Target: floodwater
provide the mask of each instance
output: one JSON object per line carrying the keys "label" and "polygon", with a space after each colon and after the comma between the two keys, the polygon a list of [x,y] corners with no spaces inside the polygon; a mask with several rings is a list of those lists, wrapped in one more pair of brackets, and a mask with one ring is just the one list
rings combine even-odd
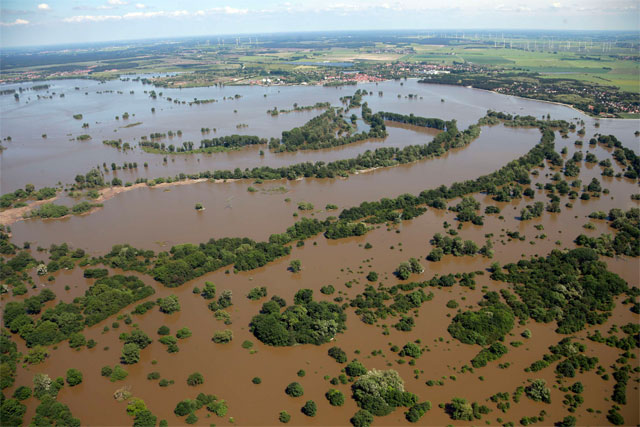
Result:
{"label": "floodwater", "polygon": [[[338,158],[349,158],[379,144],[358,144],[325,153],[303,152],[292,154],[274,154],[265,149],[265,157],[258,156],[257,149],[244,152],[168,156],[176,161],[163,162],[164,155],[144,153],[138,148],[124,152],[102,144],[103,140],[120,139],[134,146],[141,137],[152,133],[182,130],[182,137],[165,138],[162,142],[179,146],[186,141],[192,141],[197,148],[201,139],[234,134],[256,135],[267,138],[280,136],[282,131],[301,125],[320,112],[315,110],[283,114],[273,117],[265,112],[273,108],[290,109],[296,103],[300,106],[312,105],[318,102],[328,102],[340,107],[339,97],[352,95],[358,87],[374,93],[364,98],[374,111],[389,111],[458,121],[458,126],[462,129],[475,122],[490,109],[515,114],[540,116],[548,114],[555,119],[584,118],[588,136],[596,132],[615,133],[624,144],[637,150],[638,140],[632,133],[638,129],[638,120],[599,120],[600,129],[594,127],[596,121],[568,107],[458,87],[421,84],[413,79],[401,82],[392,81],[339,88],[316,86],[250,87],[221,87],[178,89],[157,89],[139,82],[117,80],[104,83],[87,80],[52,81],[48,91],[25,91],[17,102],[12,95],[0,95],[0,138],[12,137],[12,142],[1,142],[7,149],[0,154],[0,193],[12,192],[30,182],[37,187],[73,182],[74,177],[104,163],[138,163],[138,171],[120,173],[119,177],[133,182],[138,177],[172,176],[180,172],[191,173],[206,170],[244,168],[264,165],[277,166],[305,161],[329,161]],[[189,106],[188,101],[214,99],[219,102]],[[83,143],[72,139],[86,133],[93,138]],[[0,85],[3,90],[20,87],[27,88],[29,84]],[[153,99],[148,96],[151,89],[164,95]],[[201,128],[217,129],[216,133],[201,134]],[[82,120],[73,119],[73,114],[83,114]],[[124,112],[131,114],[128,120],[121,119]],[[188,102],[178,104],[166,98]],[[89,123],[89,128],[83,130],[82,123]],[[418,98],[408,98],[408,94],[417,94]],[[37,95],[54,97],[37,99]],[[150,165],[146,169],[141,166],[146,162]],[[135,127],[124,127],[139,122]],[[249,126],[237,128],[241,123]]]}
{"label": "floodwater", "polygon": [[[347,331],[330,344],[274,348],[259,343],[247,328],[263,301],[253,302],[244,297],[252,287],[267,286],[269,295],[283,296],[290,304],[298,288],[313,288],[315,299],[353,298],[365,288],[367,272],[376,270],[386,287],[398,282],[392,274],[398,264],[413,256],[420,259],[426,271],[409,280],[426,280],[437,274],[483,271],[495,260],[503,264],[538,254],[542,256],[555,248],[574,247],[573,240],[580,232],[593,236],[612,231],[605,222],[585,217],[592,211],[639,206],[628,197],[637,191],[637,183],[627,179],[600,177],[601,167],[582,163],[580,178],[585,185],[596,176],[611,193],[590,201],[573,200],[573,208],[566,208],[567,196],[561,197],[562,212],[525,222],[516,219],[523,206],[548,199],[538,189],[534,198],[498,204],[485,195],[474,195],[484,205],[498,205],[504,218],[487,214],[484,227],[465,224],[459,235],[482,245],[487,234],[493,233],[495,258],[446,256],[438,264],[425,261],[433,234],[444,231],[443,221],[456,225],[455,213],[430,209],[424,215],[389,229],[384,225],[361,237],[332,241],[317,235],[289,255],[257,270],[226,275],[222,268],[172,290],[143,277],[157,292],[150,299],[177,294],[183,309],[169,316],[153,310],[132,320],[155,341],[159,325],[168,325],[173,333],[187,325],[194,335],[177,343],[181,351],[170,355],[157,340],[141,352],[140,363],[125,367],[130,376],[114,384],[99,375],[101,366],[118,364],[122,344],[117,335],[133,328],[121,322],[119,328],[102,333],[116,315],[83,332],[99,344],[93,349],[76,351],[61,342],[44,364],[18,368],[17,384],[4,392],[9,396],[18,385],[30,385],[35,372],[45,372],[55,379],[73,367],[83,371],[84,383],[73,388],[65,386],[58,396],[85,425],[131,425],[124,402],[116,402],[112,392],[126,385],[160,418],[172,425],[185,425],[185,419],[172,414],[176,404],[201,392],[215,394],[230,405],[227,417],[208,416],[205,408],[197,411],[198,425],[276,425],[279,411],[288,410],[294,425],[345,425],[357,409],[348,385],[333,386],[324,378],[338,376],[343,367],[327,356],[327,349],[336,344],[370,368],[397,370],[405,381],[405,388],[433,404],[419,425],[444,425],[453,423],[438,405],[459,396],[489,406],[493,411],[478,421],[455,424],[503,423],[547,411],[544,425],[551,425],[569,414],[562,402],[565,393],[552,387],[552,404],[534,403],[525,396],[504,415],[488,398],[499,391],[512,393],[529,379],[544,378],[551,388],[556,382],[552,366],[533,374],[523,370],[561,339],[551,324],[518,324],[504,342],[510,353],[471,374],[459,372],[481,349],[452,340],[446,329],[457,310],[446,308],[446,301],[455,299],[462,309],[476,309],[484,288],[497,291],[509,285],[490,281],[488,274],[476,277],[476,290],[464,288],[432,289],[435,297],[416,312],[416,326],[411,333],[393,329],[394,317],[378,322],[389,326],[390,335],[382,335],[382,326],[365,325],[348,307]],[[346,208],[364,201],[412,193],[489,173],[526,152],[540,139],[538,130],[483,127],[481,136],[468,146],[438,158],[339,179],[268,182],[203,183],[165,188],[143,188],[118,195],[93,214],[50,221],[28,220],[12,225],[13,241],[19,245],[26,240],[43,247],[64,241],[98,255],[119,242],[159,250],[176,243],[206,241],[209,237],[244,236],[262,240],[292,224],[298,201],[313,202],[316,217],[323,218],[333,213],[324,211],[327,202]],[[368,85],[375,94],[367,99],[373,109],[458,119],[462,127],[474,122],[488,109],[537,115],[550,111],[553,118],[579,117],[578,113],[565,107],[461,88],[422,85],[409,81]],[[291,121],[274,133],[303,123],[318,112],[283,115],[275,119],[263,112],[268,108],[307,105],[353,93],[354,88],[225,88],[195,89],[179,99],[210,98],[209,92],[244,95],[238,100],[189,107],[172,105],[171,116],[217,107],[248,109],[248,98],[263,103],[263,92],[274,91],[266,99],[271,105],[254,109],[256,121],[264,120],[265,128],[283,119]],[[96,136],[88,145],[106,155],[156,159],[149,176],[168,175],[167,168],[199,170],[217,168],[229,161],[249,166],[258,157],[256,148],[206,156],[175,156],[177,166],[160,167],[162,156],[139,153],[123,154],[101,144]],[[390,128],[390,137],[385,142],[366,142],[336,149],[282,155],[266,153],[264,164],[293,163],[306,159],[351,157],[368,145],[425,143],[434,135],[404,126]],[[605,425],[615,380],[604,381],[592,371],[565,382],[566,387],[579,380],[585,385],[584,403],[575,414],[579,425]],[[609,374],[621,351],[585,339],[587,333],[599,329],[605,336],[611,326],[640,321],[619,298],[612,317],[604,324],[576,334]],[[191,292],[194,286],[202,287],[205,281],[215,282],[219,293],[224,289],[233,290],[233,306],[228,308],[233,323],[229,327],[214,319],[205,300]],[[61,300],[70,301],[92,284],[77,270],[56,273],[55,283],[36,277],[37,285],[51,287]],[[399,363],[389,347],[418,339],[429,348],[412,366]],[[632,285],[640,284],[636,259],[604,258],[605,263]],[[60,141],[61,163],[83,171],[96,162],[92,155],[66,148],[67,142]],[[632,131],[637,122],[601,120],[600,133],[612,133],[629,145],[636,143]],[[636,372],[627,386],[627,404],[620,409],[627,425],[639,424]],[[347,398],[344,407],[331,407],[323,395],[330,388],[340,389]],[[374,425],[406,425],[401,408],[390,415],[374,420]],[[232,329],[235,337],[230,344],[215,344],[210,340],[215,330]],[[290,398],[283,391],[291,381],[300,381],[305,391],[304,397]],[[176,383],[164,389],[145,377],[154,370]],[[109,104],[105,113],[97,100],[94,114],[110,117],[128,110]],[[556,150],[568,147],[570,157],[576,149],[574,133],[569,139],[556,138]],[[318,404],[318,414],[310,419],[299,412],[308,399]],[[600,160],[611,157],[609,149],[584,145],[581,150],[593,152]],[[204,375],[204,385],[188,387],[186,376],[197,371]],[[22,187],[27,173],[13,166],[11,181]],[[548,183],[554,171],[547,165],[532,182]],[[18,155],[21,148],[13,131],[14,141],[1,156]],[[292,259],[301,259],[302,271],[293,275],[286,268]],[[30,162],[42,162],[42,157],[25,149],[21,155]],[[507,230],[527,235],[525,241],[508,241]],[[336,287],[336,295],[324,296],[318,290],[329,283]],[[33,418],[37,401],[30,397],[25,422]],[[137,86],[133,95],[108,94],[116,99],[137,98],[142,89]],[[397,99],[397,94],[419,93],[423,100]],[[255,354],[240,346],[245,339],[254,342]],[[445,385],[428,387],[425,381],[443,379]],[[80,81],[98,91],[115,82],[103,85]],[[519,337],[525,327],[533,332],[530,340]],[[317,91],[304,102],[299,98],[306,91]],[[192,208],[199,201],[207,208],[199,213]],[[595,231],[582,228],[586,222],[594,223]],[[262,379],[260,386],[250,383],[256,375]],[[148,112],[151,100],[139,100]],[[506,344],[513,341],[524,341],[519,348]],[[295,374],[301,368],[307,372],[303,379]],[[597,130],[587,127],[587,139]],[[261,191],[248,193],[251,184]],[[288,104],[272,101],[278,99],[286,97]],[[382,350],[382,355],[372,356],[374,350]],[[512,364],[501,370],[498,363]],[[636,368],[638,358],[628,361]],[[18,338],[20,351],[27,351]],[[373,249],[362,248],[368,241]],[[68,81],[70,89],[79,84]]]}

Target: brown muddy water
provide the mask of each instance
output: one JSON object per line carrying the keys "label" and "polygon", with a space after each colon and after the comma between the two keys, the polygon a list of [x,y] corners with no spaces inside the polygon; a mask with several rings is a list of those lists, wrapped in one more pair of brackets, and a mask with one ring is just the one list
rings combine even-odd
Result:
{"label": "brown muddy water", "polygon": [[[456,300],[462,309],[476,309],[484,288],[497,291],[508,284],[491,281],[487,274],[476,277],[476,290],[466,288],[432,289],[435,297],[416,312],[416,326],[412,332],[400,332],[390,326],[398,320],[389,318],[374,326],[362,323],[351,308],[347,309],[347,331],[329,344],[274,348],[263,345],[252,336],[247,325],[263,303],[245,298],[251,287],[262,286],[291,303],[298,288],[312,288],[316,299],[329,300],[337,296],[353,298],[364,289],[368,272],[377,271],[386,287],[398,282],[392,273],[399,264],[411,257],[419,258],[426,269],[409,280],[427,280],[435,274],[485,271],[492,262],[516,262],[524,256],[544,255],[555,248],[571,248],[576,235],[613,232],[605,222],[586,218],[591,211],[639,206],[628,197],[638,191],[637,183],[627,179],[600,177],[601,167],[582,164],[580,178],[585,185],[596,176],[611,193],[588,201],[573,200],[573,208],[564,207],[568,197],[561,197],[562,212],[525,222],[516,219],[523,205],[548,199],[537,189],[535,198],[498,204],[485,195],[474,195],[484,205],[498,205],[504,218],[487,214],[484,227],[465,224],[459,235],[483,245],[487,234],[493,233],[495,258],[446,256],[438,264],[425,261],[433,234],[444,231],[444,220],[456,226],[455,213],[431,209],[419,218],[388,228],[384,224],[362,237],[333,241],[317,235],[286,257],[257,270],[227,275],[222,269],[170,290],[143,276],[157,290],[152,299],[177,294],[183,310],[168,316],[155,309],[141,316],[133,315],[133,322],[155,340],[158,326],[169,325],[172,334],[187,325],[194,335],[178,343],[180,351],[171,355],[157,340],[142,351],[139,364],[124,367],[130,374],[125,380],[113,383],[99,375],[101,366],[118,364],[122,344],[117,335],[133,328],[120,321],[120,327],[103,333],[117,315],[83,331],[99,343],[94,349],[73,350],[61,342],[43,364],[19,368],[15,386],[3,391],[7,397],[20,385],[30,385],[35,372],[45,372],[54,378],[75,367],[84,373],[83,384],[73,387],[65,386],[58,396],[85,425],[131,425],[124,402],[116,402],[112,392],[126,385],[160,418],[172,425],[185,425],[185,419],[172,414],[176,404],[201,392],[214,394],[228,402],[228,416],[207,418],[207,409],[198,410],[198,425],[278,425],[278,413],[286,409],[292,416],[291,425],[345,425],[357,409],[348,385],[333,386],[324,378],[338,376],[343,366],[327,356],[327,349],[336,344],[371,369],[396,369],[405,381],[405,388],[432,403],[432,409],[419,421],[418,425],[477,424],[489,421],[494,425],[547,411],[543,425],[551,425],[570,413],[562,403],[564,393],[552,387],[551,404],[535,403],[524,396],[503,415],[488,398],[499,391],[512,393],[530,379],[543,378],[551,388],[556,382],[552,366],[532,374],[523,370],[565,336],[554,333],[554,324],[518,324],[505,341],[510,353],[471,374],[460,371],[481,348],[453,341],[446,329],[457,310],[445,307],[448,300]],[[539,131],[498,127],[484,128],[479,139],[440,158],[339,179],[268,182],[202,183],[162,189],[145,188],[120,194],[92,215],[49,221],[21,221],[12,226],[14,242],[32,241],[33,247],[65,242],[98,255],[119,242],[161,251],[176,243],[206,241],[209,237],[242,236],[264,239],[294,223],[297,201],[313,202],[315,217],[326,218],[325,204],[334,203],[341,209],[365,201],[411,193],[488,173],[529,150],[539,139]],[[579,114],[565,107],[506,97],[470,89],[420,85],[411,81],[368,85],[375,94],[367,99],[374,109],[458,119],[464,126],[478,119],[487,109],[571,118]],[[353,93],[353,89],[301,88],[203,88],[176,97],[183,99],[244,95],[238,100],[189,107],[158,100],[154,102],[172,110],[155,111],[167,120],[212,108],[238,108],[238,115],[249,109],[250,101],[265,104],[254,108],[256,121],[290,120],[281,129],[302,123],[315,114],[283,115],[275,119],[263,112],[268,108],[311,104]],[[130,99],[142,106],[131,121],[149,121],[151,103],[138,84],[134,95],[96,94],[92,91],[133,82],[68,82],[58,83],[71,93],[61,101],[79,100],[68,113],[83,112],[105,121],[134,107],[121,108],[118,100]],[[605,425],[615,380],[604,381],[592,370],[562,384],[568,386],[579,380],[585,385],[584,402],[575,413],[579,425]],[[585,339],[586,333],[640,321],[620,300],[607,323],[575,334],[610,375],[620,351]],[[215,282],[219,293],[225,288],[233,291],[233,305],[227,309],[233,322],[229,327],[214,319],[204,299],[191,293],[194,286],[202,287],[205,281]],[[65,302],[82,295],[92,281],[83,278],[80,269],[55,273],[55,283],[35,277],[38,287],[49,287]],[[81,143],[59,140],[59,150],[68,156],[61,160],[71,176],[97,162],[93,155],[127,156],[101,144],[94,136],[94,155],[68,149]],[[437,404],[449,402],[454,396],[488,405],[493,411],[476,422],[452,421]],[[195,161],[192,171],[213,168],[206,162],[249,162],[258,157],[256,149],[205,156],[176,156],[176,171]],[[638,373],[633,373],[627,387],[627,404],[620,409],[627,425],[638,425]],[[429,348],[412,366],[397,363],[398,356],[389,349],[418,339]],[[640,284],[637,259],[603,258],[611,269],[633,285]],[[432,137],[407,127],[393,128],[383,145],[424,143]],[[293,154],[315,160],[322,156],[351,157],[370,142],[351,147]],[[626,144],[633,144],[633,122],[601,121],[600,133],[607,125]],[[44,158],[23,148],[12,130],[14,141],[1,156],[20,156],[39,165]],[[22,106],[22,111],[43,114],[60,100],[35,100]],[[330,388],[340,389],[347,398],[344,407],[331,407],[323,395]],[[374,420],[374,425],[408,425],[400,408],[391,415]],[[215,344],[210,340],[215,330],[232,329],[235,337],[230,344]],[[291,399],[283,390],[293,380],[303,384],[305,396]],[[145,377],[153,370],[176,383],[164,389]],[[11,181],[22,187],[28,175],[22,167],[10,166]],[[299,411],[308,399],[318,404],[318,414],[310,419]],[[581,151],[595,153],[599,160],[610,158],[610,150],[584,145]],[[204,375],[204,385],[188,387],[186,376],[197,371]],[[576,149],[571,139],[556,139],[556,149],[569,148],[568,159]],[[532,181],[547,183],[554,171],[546,165]],[[286,270],[290,260],[301,259],[302,271],[294,275]],[[24,423],[30,422],[38,402],[30,397]],[[527,235],[525,241],[508,241],[507,230]],[[420,93],[423,100],[397,99],[397,94]],[[322,296],[321,286],[334,284],[337,294]],[[254,342],[255,354],[240,346],[245,339]],[[134,154],[161,164],[161,158],[139,152]],[[445,385],[428,387],[425,381],[443,379]],[[187,128],[176,119],[165,129]],[[152,176],[171,174],[158,165]],[[533,332],[527,341],[519,335],[526,328]],[[80,83],[91,95],[72,91]],[[198,201],[207,209],[197,214],[193,207]],[[269,154],[267,165],[285,157]],[[2,115],[2,132],[5,136],[5,123],[15,123]],[[582,228],[586,222],[594,223],[595,231]],[[389,326],[390,335],[382,335],[382,324]],[[260,386],[250,383],[256,375],[262,379]],[[295,374],[301,368],[307,372],[303,379]],[[514,341],[525,342],[517,348],[507,344]],[[50,176],[67,182],[53,170]],[[19,350],[26,352],[23,342],[18,338]],[[249,194],[249,184],[260,190]],[[15,297],[3,295],[3,304]],[[637,368],[638,358],[628,361]],[[304,98],[305,90],[316,91]],[[497,365],[511,363],[505,370]]]}
{"label": "brown muddy water", "polygon": [[[104,83],[86,80],[50,81],[49,91],[25,91],[17,102],[11,95],[0,96],[0,138],[11,136],[12,142],[2,141],[7,149],[0,153],[0,193],[7,193],[32,182],[37,187],[72,182],[75,175],[102,164],[138,162],[139,168],[136,172],[120,173],[122,179],[132,181],[139,177],[151,178],[205,170],[243,168],[264,165],[277,166],[304,161],[329,161],[337,157],[305,151],[294,155],[271,154],[267,149],[263,158],[255,152],[188,156],[180,155],[168,156],[176,160],[164,165],[163,155],[144,153],[138,148],[124,152],[102,144],[103,140],[120,138],[134,147],[141,136],[156,132],[183,131],[182,137],[162,140],[167,144],[181,145],[186,141],[193,141],[197,147],[201,139],[233,134],[246,134],[264,137],[279,137],[282,131],[301,125],[320,112],[316,110],[283,114],[273,117],[265,112],[274,108],[292,108],[294,102],[301,106],[324,102],[340,107],[339,97],[354,94],[356,87],[328,88],[319,86],[191,88],[187,89],[154,89],[164,95],[154,100],[147,94],[155,88],[138,82],[117,80]],[[402,82],[391,81],[356,86],[374,93],[364,98],[374,111],[388,111],[457,120],[460,128],[465,128],[484,115],[488,109],[523,115],[529,114],[538,117],[548,114],[555,119],[584,118],[588,136],[597,131],[615,134],[628,146],[637,148],[638,140],[632,133],[639,128],[638,120],[599,120],[600,129],[594,127],[596,121],[568,107],[501,95],[484,91],[457,87],[420,84],[413,79]],[[361,144],[353,147],[344,148],[337,158],[351,157],[373,146]],[[166,98],[188,102],[197,99],[215,99],[220,102],[198,105],[176,104]],[[93,138],[82,143],[71,139],[86,133]],[[1,85],[2,89],[31,86],[27,84]],[[204,127],[218,130],[202,136],[200,129]],[[124,112],[131,114],[127,121],[121,118]],[[82,114],[80,121],[73,118],[73,114]],[[418,98],[408,99],[408,94],[418,94]],[[88,123],[90,128],[82,129],[82,123]],[[144,162],[149,164],[148,169],[141,168]],[[37,99],[37,95],[53,97]],[[142,124],[131,127],[125,127],[138,122]],[[238,129],[241,123],[249,126]]]}

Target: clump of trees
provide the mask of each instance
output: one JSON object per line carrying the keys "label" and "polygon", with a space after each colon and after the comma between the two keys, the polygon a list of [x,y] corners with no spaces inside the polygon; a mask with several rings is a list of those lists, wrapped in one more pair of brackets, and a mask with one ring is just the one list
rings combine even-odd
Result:
{"label": "clump of trees", "polygon": [[484,307],[477,311],[466,311],[456,315],[447,329],[453,337],[466,344],[470,344],[489,345],[503,338],[514,326],[514,315],[509,307],[501,303],[497,303],[490,306]]}
{"label": "clump of trees", "polygon": [[[387,370],[379,371],[374,369],[361,376],[353,383],[352,387],[353,397],[360,408],[373,416],[384,416],[389,414],[394,411],[396,407],[404,407],[411,408],[418,404],[418,397],[414,394],[404,390],[404,383],[402,379],[395,370]],[[370,417],[365,414],[356,415],[355,417],[357,422],[361,423]],[[428,405],[423,405],[413,411],[419,412],[421,407],[423,409]]]}
{"label": "clump of trees", "polygon": [[[555,249],[546,257],[539,257],[508,264],[492,273],[491,277],[495,280],[513,283],[515,292],[520,296],[520,300],[510,295],[506,289],[501,292],[517,317],[523,320],[530,318],[543,323],[557,321],[557,333],[570,334],[583,329],[587,325],[601,324],[609,317],[614,305],[614,297],[630,290],[627,283],[616,274],[607,270],[606,264],[598,260],[598,254],[594,249],[578,248],[564,252]],[[568,278],[559,284],[557,277]]]}
{"label": "clump of trees", "polygon": [[284,300],[277,298],[264,303],[259,314],[253,317],[250,326],[252,333],[263,343],[275,346],[290,346],[296,344],[314,344],[318,345],[330,341],[334,336],[345,328],[346,315],[340,306],[325,301],[319,302],[313,301],[313,291],[309,289],[300,289],[294,297],[294,305],[286,307]]}
{"label": "clump of trees", "polygon": [[450,416],[454,420],[472,421],[475,419],[481,419],[482,415],[490,413],[490,409],[484,405],[478,405],[476,402],[470,403],[465,399],[456,397],[449,403],[445,404],[445,410]]}
{"label": "clump of trees", "polygon": [[551,403],[551,399],[550,390],[546,385],[546,381],[543,379],[534,379],[525,389],[525,393],[527,397],[537,402],[541,401],[547,403]]}
{"label": "clump of trees", "polygon": [[399,265],[396,269],[394,273],[399,279],[404,280],[408,279],[412,273],[419,274],[423,272],[424,268],[416,258],[410,258],[408,262],[404,262]]}
{"label": "clump of trees", "polygon": [[132,276],[115,275],[101,278],[88,288],[84,297],[78,298],[71,303],[60,302],[55,306],[47,309],[40,316],[44,303],[55,299],[55,295],[50,289],[45,289],[35,296],[30,297],[22,301],[10,301],[4,306],[3,317],[5,324],[12,332],[17,333],[24,339],[28,347],[53,344],[68,338],[84,329],[85,325],[91,326],[116,313],[128,305],[140,299],[146,298],[154,293],[153,288],[144,284],[139,278]]}
{"label": "clump of trees", "polygon": [[575,242],[577,245],[586,247],[595,250],[598,254],[610,257],[617,255],[625,255],[635,257],[640,256],[640,209],[636,208],[632,208],[625,212],[620,209],[614,208],[609,211],[608,215],[603,212],[600,215],[590,216],[608,220],[610,225],[615,231],[614,237],[607,233],[601,235],[597,237],[591,237],[581,234],[576,238]]}

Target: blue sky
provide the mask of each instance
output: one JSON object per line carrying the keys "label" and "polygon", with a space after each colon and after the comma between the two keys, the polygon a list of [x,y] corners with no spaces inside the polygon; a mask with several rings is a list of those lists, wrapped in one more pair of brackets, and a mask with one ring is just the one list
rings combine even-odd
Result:
{"label": "blue sky", "polygon": [[640,30],[638,0],[423,0],[293,0],[289,1],[269,0],[173,0],[0,0],[0,39],[3,47],[183,36],[325,30],[400,29],[444,29],[449,28],[492,29]]}

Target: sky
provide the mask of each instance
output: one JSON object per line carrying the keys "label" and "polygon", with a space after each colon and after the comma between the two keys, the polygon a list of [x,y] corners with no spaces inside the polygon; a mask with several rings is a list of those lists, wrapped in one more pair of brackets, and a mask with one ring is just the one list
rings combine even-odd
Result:
{"label": "sky", "polygon": [[527,29],[556,30],[640,30],[639,0],[367,0],[136,0],[0,0],[0,47],[6,47],[136,39],[249,33],[254,34],[280,32],[311,31],[399,29]]}

